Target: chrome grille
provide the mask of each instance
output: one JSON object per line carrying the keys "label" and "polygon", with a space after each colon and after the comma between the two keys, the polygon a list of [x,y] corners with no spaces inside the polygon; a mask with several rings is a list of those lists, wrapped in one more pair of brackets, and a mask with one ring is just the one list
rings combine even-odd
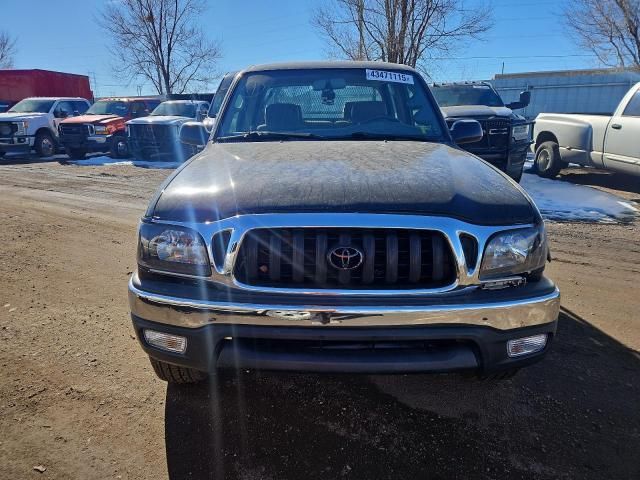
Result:
{"label": "chrome grille", "polygon": [[129,124],[130,136],[140,143],[162,143],[163,141],[172,140],[170,133],[172,126],[164,125],[142,124]]}
{"label": "chrome grille", "polygon": [[[235,264],[234,275],[239,282],[252,286],[289,288],[340,289],[399,289],[438,288],[454,283],[456,274],[454,257],[445,238],[441,233],[427,230],[399,229],[323,228],[279,228],[275,229],[257,229],[249,231],[241,244]],[[331,248],[353,246],[363,253],[362,264],[348,271],[336,268],[327,260]]]}
{"label": "chrome grille", "polygon": [[82,136],[89,135],[89,125],[84,124],[70,123],[69,124],[61,123],[59,126],[59,131],[61,135],[66,136]]}

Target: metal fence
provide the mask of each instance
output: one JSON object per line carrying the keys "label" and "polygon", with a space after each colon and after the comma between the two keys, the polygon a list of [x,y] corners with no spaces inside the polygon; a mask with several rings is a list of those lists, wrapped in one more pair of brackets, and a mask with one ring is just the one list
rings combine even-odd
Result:
{"label": "metal fence", "polygon": [[640,81],[640,72],[627,71],[614,69],[604,69],[600,70],[582,70],[551,72],[533,72],[529,73],[497,75],[490,81],[506,103],[518,100],[519,93],[524,90],[531,90],[531,102],[529,106],[517,112],[529,118],[535,118],[540,112],[611,114],[630,87]]}

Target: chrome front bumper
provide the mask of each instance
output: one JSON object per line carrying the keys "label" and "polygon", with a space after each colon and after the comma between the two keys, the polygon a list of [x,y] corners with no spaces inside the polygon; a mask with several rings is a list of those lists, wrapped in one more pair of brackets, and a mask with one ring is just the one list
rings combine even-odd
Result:
{"label": "chrome front bumper", "polygon": [[[558,320],[561,293],[547,280],[548,287],[543,293],[533,287],[529,296],[515,296],[510,299],[497,291],[492,297],[491,292],[484,292],[480,298],[477,291],[438,302],[438,296],[427,297],[423,305],[412,302],[402,305],[394,301],[382,306],[361,299],[358,304],[337,306],[326,306],[310,299],[308,304],[265,303],[261,304],[233,301],[196,299],[149,292],[142,289],[133,276],[129,283],[129,301],[132,315],[151,322],[185,328],[196,328],[208,325],[222,324],[263,326],[316,327],[320,326],[343,327],[376,327],[442,325],[466,325],[491,327],[498,330],[506,330],[547,324]],[[531,287],[525,286],[516,288],[527,289]]]}

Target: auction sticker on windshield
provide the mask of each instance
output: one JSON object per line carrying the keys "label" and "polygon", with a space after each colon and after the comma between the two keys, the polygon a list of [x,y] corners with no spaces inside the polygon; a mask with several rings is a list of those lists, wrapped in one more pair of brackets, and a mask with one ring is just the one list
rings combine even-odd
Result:
{"label": "auction sticker on windshield", "polygon": [[410,84],[414,84],[414,80],[412,75],[408,74],[386,71],[366,69],[366,79],[369,80],[385,81],[392,82]]}

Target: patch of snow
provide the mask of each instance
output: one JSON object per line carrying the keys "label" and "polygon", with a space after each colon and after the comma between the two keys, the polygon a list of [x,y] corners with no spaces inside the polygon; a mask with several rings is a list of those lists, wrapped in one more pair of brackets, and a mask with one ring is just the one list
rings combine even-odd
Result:
{"label": "patch of snow", "polygon": [[131,159],[124,160],[122,159],[116,159],[106,156],[96,156],[81,160],[70,160],[65,163],[82,166],[128,165],[145,168],[168,169],[174,169],[181,165],[183,162],[150,161]]}
{"label": "patch of snow", "polygon": [[520,183],[532,198],[545,219],[560,221],[615,223],[633,220],[640,212],[637,208],[623,199],[614,195],[591,187],[578,185],[558,180],[540,178],[537,174],[525,173]]}

